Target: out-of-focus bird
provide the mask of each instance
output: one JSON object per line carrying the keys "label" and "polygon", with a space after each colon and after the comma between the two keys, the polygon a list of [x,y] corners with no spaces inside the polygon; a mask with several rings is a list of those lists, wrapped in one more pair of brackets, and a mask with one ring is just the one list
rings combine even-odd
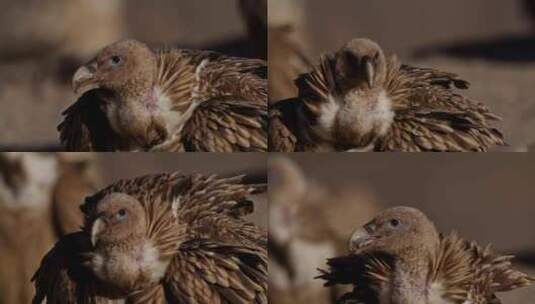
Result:
{"label": "out-of-focus bird", "polygon": [[30,303],[34,291],[30,281],[32,274],[38,266],[42,256],[53,245],[55,236],[51,219],[50,202],[53,188],[57,179],[57,162],[54,156],[35,153],[0,153],[0,160],[0,298],[0,303]]}
{"label": "out-of-focus bird", "polygon": [[91,194],[98,190],[100,183],[100,176],[96,166],[96,162],[95,155],[91,153],[69,153],[57,153],[59,177],[53,190],[52,203],[52,207],[53,219],[59,236],[78,231],[83,224],[83,215],[80,209],[80,204],[86,196]]}
{"label": "out-of-focus bird", "polygon": [[344,254],[350,229],[360,220],[364,223],[368,218],[377,213],[379,209],[373,198],[368,191],[352,189],[350,191],[341,189],[335,191],[306,177],[297,165],[287,158],[275,158],[269,162],[269,179],[270,183],[269,194],[269,215],[270,291],[270,302],[275,303],[330,303],[341,291],[338,286],[330,290],[323,287],[321,282],[313,278],[317,275],[315,269],[330,257]]}
{"label": "out-of-focus bird", "polygon": [[38,267],[42,257],[53,245],[57,237],[72,231],[77,231],[83,223],[82,215],[78,204],[88,192],[95,192],[89,189],[94,187],[98,179],[93,160],[93,156],[89,154],[66,153],[62,154],[34,153],[1,153],[0,158],[0,226],[0,273],[0,303],[29,303],[34,293],[33,287],[30,281],[32,275]]}
{"label": "out-of-focus bird", "polygon": [[108,151],[120,150],[131,151],[216,151],[221,152],[244,151],[265,151],[267,147],[267,76],[265,61],[230,57],[213,52],[205,51],[170,49],[155,52],[143,43],[133,40],[124,40],[106,47],[90,62],[78,69],[73,78],[73,84],[75,91],[84,93],[76,102],[64,112],[65,117],[59,128],[61,141],[68,150],[85,151],[89,150]]}
{"label": "out-of-focus bird", "polygon": [[453,233],[447,236],[440,235],[431,221],[419,210],[408,207],[394,207],[384,211],[368,223],[354,232],[349,241],[349,249],[352,255],[330,259],[328,263],[330,269],[319,276],[327,281],[325,285],[338,284],[352,284],[354,288],[353,292],[347,294],[341,299],[342,303],[397,303],[430,304],[447,303],[480,304],[501,303],[495,294],[527,286],[534,280],[527,275],[512,268],[512,256],[504,256],[493,253],[489,246],[482,248],[474,242],[465,241]]}
{"label": "out-of-focus bird", "polygon": [[268,48],[269,92],[269,103],[296,96],[297,92],[294,81],[299,75],[308,71],[312,68],[312,64],[306,53],[306,38],[304,22],[304,2],[300,0],[269,0],[268,33]]}
{"label": "out-of-focus bird", "polygon": [[294,84],[294,80],[301,74],[309,70],[312,66],[307,56],[301,43],[295,39],[292,39],[292,29],[288,27],[282,27],[278,28],[270,28],[268,35],[268,54],[269,58],[268,62],[269,76],[269,99],[270,103],[295,96],[298,92]]}
{"label": "out-of-focus bird", "polygon": [[80,303],[102,303],[113,300],[125,300],[130,303],[267,303],[267,234],[241,217],[253,211],[253,203],[248,199],[249,195],[266,190],[264,185],[243,185],[241,177],[219,178],[215,176],[187,175],[175,174],[151,175],[118,182],[87,198],[82,208],[85,218],[83,230],[64,236],[44,258],[40,267],[34,276],[36,290],[35,303]]}
{"label": "out-of-focus bird", "polygon": [[299,91],[298,98],[278,102],[270,107],[270,150],[275,151],[477,151],[484,151],[496,145],[504,145],[503,135],[491,122],[501,119],[484,105],[465,97],[454,89],[468,89],[468,83],[454,74],[427,68],[419,68],[401,64],[395,56],[386,57],[379,45],[368,39],[353,39],[334,54],[323,56],[313,71],[298,78],[296,82]]}

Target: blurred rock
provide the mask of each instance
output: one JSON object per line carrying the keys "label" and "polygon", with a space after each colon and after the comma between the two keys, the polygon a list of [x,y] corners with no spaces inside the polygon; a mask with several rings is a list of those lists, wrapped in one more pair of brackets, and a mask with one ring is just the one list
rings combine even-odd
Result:
{"label": "blurred rock", "polygon": [[270,295],[273,303],[330,303],[334,295],[341,291],[324,289],[321,282],[313,278],[319,274],[315,270],[331,255],[345,252],[350,233],[355,224],[363,224],[380,210],[373,196],[365,189],[354,188],[337,190],[328,188],[305,177],[303,172],[293,163],[288,159],[278,158],[269,162],[268,172],[270,185],[269,194],[269,204],[270,266],[270,280],[271,284]]}
{"label": "blurred rock", "polygon": [[[30,146],[40,146],[59,145],[59,137],[56,127],[59,123],[62,110],[73,101],[75,97],[69,84],[62,82],[54,71],[38,62],[32,61],[19,62],[13,63],[0,63],[0,102],[2,106],[0,112],[0,127],[8,131],[0,133],[0,150],[6,151],[29,151]],[[19,146],[25,146],[22,150]]]}
{"label": "blurred rock", "polygon": [[18,59],[28,57],[36,57],[40,58],[55,57],[59,55],[80,58],[90,55],[103,46],[117,40],[124,35],[125,26],[123,14],[123,0],[94,1],[90,0],[22,0],[18,1],[0,0],[3,9],[0,12],[0,40],[5,44],[0,47],[0,58],[7,59]]}

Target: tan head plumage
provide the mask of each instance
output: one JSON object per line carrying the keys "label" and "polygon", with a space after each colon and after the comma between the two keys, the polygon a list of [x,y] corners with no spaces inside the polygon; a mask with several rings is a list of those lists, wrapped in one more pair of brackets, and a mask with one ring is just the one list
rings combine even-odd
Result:
{"label": "tan head plumage", "polygon": [[394,207],[384,211],[368,223],[354,232],[349,243],[350,252],[357,254],[375,251],[382,251],[396,256],[420,252],[424,254],[424,257],[434,253],[439,244],[439,235],[433,223],[420,211],[414,208],[408,207]]}
{"label": "tan head plumage", "polygon": [[97,243],[112,244],[126,240],[130,238],[140,238],[144,237],[147,227],[147,220],[145,212],[140,202],[136,198],[123,193],[115,192],[107,195],[98,201],[92,210],[86,213],[86,229],[90,231],[91,241],[95,247]]}
{"label": "tan head plumage", "polygon": [[131,39],[127,39],[111,44],[100,51],[95,58],[77,70],[72,80],[75,93],[84,92],[94,88],[99,88],[113,91],[117,93],[127,95],[139,93],[145,93],[140,91],[152,85],[156,75],[156,56],[144,43]]}
{"label": "tan head plumage", "polygon": [[337,85],[342,92],[355,88],[366,89],[381,87],[384,83],[386,75],[386,61],[385,56],[380,46],[372,40],[363,38],[351,40],[339,50],[335,54],[335,70]]}

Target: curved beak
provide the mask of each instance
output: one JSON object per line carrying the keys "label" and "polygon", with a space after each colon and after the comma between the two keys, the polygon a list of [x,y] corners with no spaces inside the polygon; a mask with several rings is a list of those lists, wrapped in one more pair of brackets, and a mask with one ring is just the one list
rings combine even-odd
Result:
{"label": "curved beak", "polygon": [[90,63],[79,68],[75,73],[72,80],[73,91],[77,94],[88,91],[92,89],[99,88],[98,78],[95,76],[96,68],[96,63]]}
{"label": "curved beak", "polygon": [[104,231],[105,225],[104,221],[99,216],[93,223],[91,230],[91,242],[94,248],[98,241],[100,234]]}
{"label": "curved beak", "polygon": [[368,227],[364,226],[354,231],[349,241],[349,251],[352,253],[356,253],[361,249],[369,245],[373,242],[373,237],[370,233],[370,229]]}
{"label": "curved beak", "polygon": [[375,71],[374,66],[371,60],[367,60],[364,62],[365,76],[366,81],[370,88],[372,88],[374,84]]}

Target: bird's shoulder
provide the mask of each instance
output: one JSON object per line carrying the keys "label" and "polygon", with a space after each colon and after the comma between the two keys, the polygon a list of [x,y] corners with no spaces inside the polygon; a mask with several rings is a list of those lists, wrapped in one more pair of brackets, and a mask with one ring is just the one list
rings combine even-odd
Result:
{"label": "bird's shoulder", "polygon": [[241,151],[264,152],[267,150],[267,140],[268,124],[267,101],[254,102],[254,99],[249,100],[231,97],[216,97],[200,104],[184,127],[182,139],[186,151],[235,152]]}

